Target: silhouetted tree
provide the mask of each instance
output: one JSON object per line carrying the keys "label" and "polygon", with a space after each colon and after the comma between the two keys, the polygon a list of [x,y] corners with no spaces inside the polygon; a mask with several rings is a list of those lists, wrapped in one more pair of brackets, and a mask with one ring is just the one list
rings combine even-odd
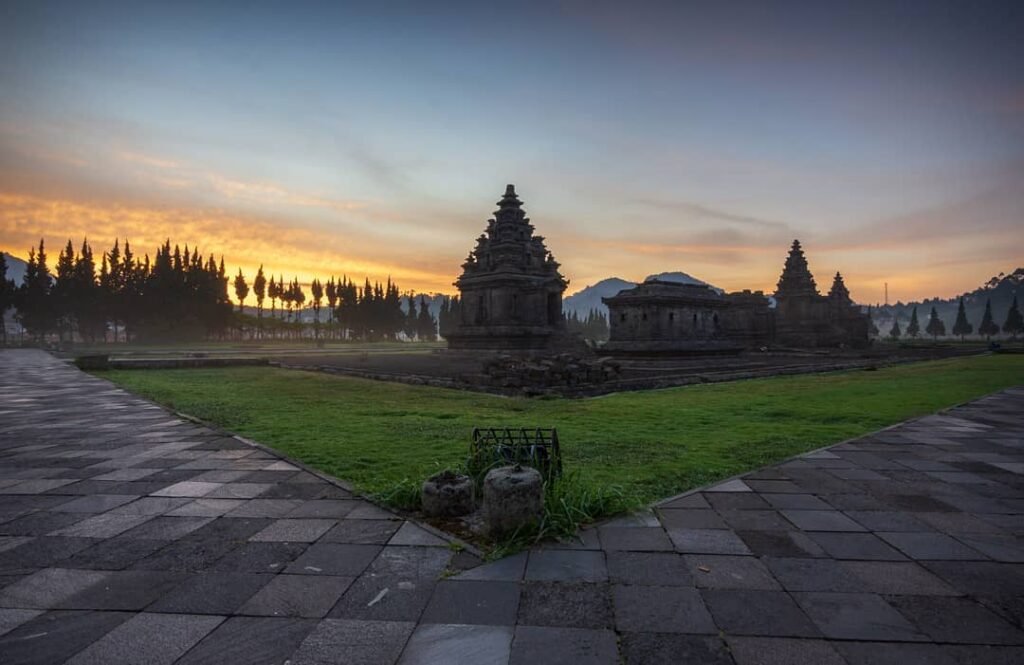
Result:
{"label": "silhouetted tree", "polygon": [[915,306],[912,311],[911,317],[906,329],[906,334],[910,337],[916,339],[920,333],[920,329],[917,311]]}
{"label": "silhouetted tree", "polygon": [[430,311],[429,306],[421,294],[419,304],[419,311],[417,323],[417,337],[422,341],[436,341],[437,337],[437,326],[436,321]]}
{"label": "silhouetted tree", "polygon": [[987,300],[982,320],[978,330],[979,335],[985,336],[987,340],[999,333],[999,326],[994,321],[991,309],[991,300]]}
{"label": "silhouetted tree", "polygon": [[868,332],[870,336],[875,337],[879,336],[879,330],[874,320],[873,315],[872,307],[869,305],[867,309],[868,325]]}
{"label": "silhouetted tree", "polygon": [[234,280],[234,290],[239,302],[239,313],[244,313],[244,302],[247,297],[250,289],[240,268]]}
{"label": "silhouetted tree", "polygon": [[[101,295],[95,272],[95,265],[92,248],[84,239],[74,267],[74,280],[71,307],[78,333],[84,340],[92,342],[104,336],[106,327],[106,317],[102,304]],[[133,305],[137,303],[134,297]]]}
{"label": "silhouetted tree", "polygon": [[892,326],[889,332],[889,337],[894,340],[898,340],[901,335],[900,325],[899,327],[898,319],[894,316]]}
{"label": "silhouetted tree", "polygon": [[935,339],[939,336],[944,336],[946,332],[944,323],[938,316],[936,308],[933,306],[931,309],[929,320],[925,331]]}
{"label": "silhouetted tree", "polygon": [[320,311],[324,294],[324,290],[323,286],[319,280],[314,278],[311,284],[311,291],[314,313],[314,337],[319,340]]}
{"label": "silhouetted tree", "polygon": [[334,320],[334,314],[338,300],[338,285],[334,277],[331,276],[325,286],[325,291],[328,307],[328,315],[329,337],[332,333]]}
{"label": "silhouetted tree", "polygon": [[404,324],[403,331],[408,339],[412,339],[416,335],[418,328],[418,311],[414,295],[410,293],[408,297],[408,306]]}
{"label": "silhouetted tree", "polygon": [[281,296],[281,291],[279,283],[275,282],[274,277],[271,275],[268,288],[268,295],[271,299],[272,304],[271,315],[271,319],[275,319],[276,301]]}
{"label": "silhouetted tree", "polygon": [[72,303],[74,284],[75,252],[70,238],[65,247],[58,256],[56,268],[56,274],[51,293],[51,299],[59,340],[63,341],[66,334],[73,339],[75,324],[72,309]]}
{"label": "silhouetted tree", "polygon": [[44,340],[46,335],[53,327],[53,310],[50,296],[52,287],[51,277],[47,265],[44,240],[40,239],[38,251],[34,248],[29,250],[29,257],[17,301],[18,317],[23,327],[41,344]]}
{"label": "silhouetted tree", "polygon": [[263,330],[262,321],[263,307],[263,303],[266,296],[267,283],[263,271],[262,263],[259,268],[253,284],[253,289],[257,302],[257,321],[258,335],[262,338]]}
{"label": "silhouetted tree", "polygon": [[953,334],[960,336],[962,342],[965,336],[973,332],[973,327],[967,319],[965,308],[964,299],[960,297],[957,315],[952,331]]}
{"label": "silhouetted tree", "polygon": [[1016,340],[1017,335],[1024,331],[1024,318],[1019,310],[1017,296],[1015,295],[1008,311],[1006,319],[1003,325],[1003,332],[1010,335],[1013,340]]}
{"label": "silhouetted tree", "polygon": [[5,252],[0,252],[0,338],[5,346],[8,343],[5,319],[5,312],[15,304],[16,287],[13,281],[6,277],[8,268]]}

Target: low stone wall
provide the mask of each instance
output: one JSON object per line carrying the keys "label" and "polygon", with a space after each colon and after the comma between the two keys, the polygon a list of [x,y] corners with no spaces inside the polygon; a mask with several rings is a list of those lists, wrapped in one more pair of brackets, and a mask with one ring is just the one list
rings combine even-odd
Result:
{"label": "low stone wall", "polygon": [[575,398],[590,397],[617,392],[660,389],[705,383],[715,383],[774,376],[822,373],[862,369],[867,370],[920,361],[924,358],[866,358],[854,360],[848,359],[820,363],[718,371],[705,371],[657,377],[628,379],[616,378],[596,383],[579,383],[572,385],[551,385],[547,386],[525,385],[495,385],[496,379],[485,374],[463,376],[457,379],[393,373],[378,373],[331,366],[301,365],[273,362],[272,366],[309,371],[318,371],[369,379],[487,393],[505,396],[530,397],[556,396]]}
{"label": "low stone wall", "polygon": [[197,357],[182,357],[178,358],[112,358],[107,361],[106,369],[163,369],[227,367],[242,366],[265,366],[270,364],[268,358],[219,358]]}

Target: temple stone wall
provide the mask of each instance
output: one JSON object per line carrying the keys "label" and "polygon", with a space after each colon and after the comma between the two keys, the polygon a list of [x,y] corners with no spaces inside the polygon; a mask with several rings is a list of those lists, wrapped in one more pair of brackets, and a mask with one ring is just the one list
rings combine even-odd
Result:
{"label": "temple stone wall", "polygon": [[603,348],[611,352],[636,353],[735,351],[765,340],[771,329],[771,315],[764,295],[749,292],[724,295],[707,286],[650,280],[631,289],[624,290],[612,297],[603,299],[609,310],[610,337]]}

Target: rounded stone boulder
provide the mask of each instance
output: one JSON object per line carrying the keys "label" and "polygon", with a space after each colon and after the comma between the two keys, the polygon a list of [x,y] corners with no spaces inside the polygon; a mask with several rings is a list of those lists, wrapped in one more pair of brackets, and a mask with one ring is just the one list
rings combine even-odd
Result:
{"label": "rounded stone boulder", "polygon": [[421,497],[422,508],[425,514],[436,517],[455,517],[464,515],[474,511],[474,485],[470,477],[449,471],[444,471],[427,479],[422,486]]}
{"label": "rounded stone boulder", "polygon": [[539,519],[543,511],[544,490],[542,476],[536,469],[516,465],[492,469],[486,476],[483,485],[483,513],[489,532],[496,534],[508,533],[532,523]]}

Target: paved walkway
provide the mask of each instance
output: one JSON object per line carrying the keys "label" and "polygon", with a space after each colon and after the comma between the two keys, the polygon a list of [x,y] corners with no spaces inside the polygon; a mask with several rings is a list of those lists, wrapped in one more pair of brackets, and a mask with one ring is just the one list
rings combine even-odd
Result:
{"label": "paved walkway", "polygon": [[29,663],[285,663],[517,663],[566,663],[909,664],[1024,663],[1024,389],[1015,389],[791,461],[670,501],[651,512],[585,531],[572,546],[541,548],[482,566],[438,537],[258,448],[181,419],[37,351],[0,351],[0,664]]}

